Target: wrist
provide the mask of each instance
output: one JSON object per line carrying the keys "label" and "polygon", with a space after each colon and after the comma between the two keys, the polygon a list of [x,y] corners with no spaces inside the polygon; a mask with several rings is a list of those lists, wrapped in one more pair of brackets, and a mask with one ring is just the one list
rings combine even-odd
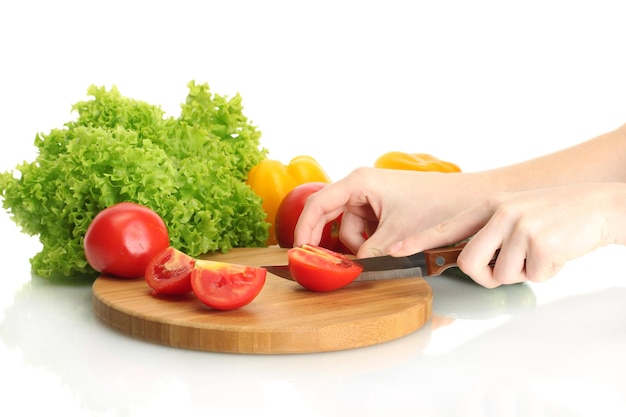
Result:
{"label": "wrist", "polygon": [[626,184],[622,183],[614,183],[614,191],[607,202],[607,206],[610,207],[609,213],[606,217],[606,226],[607,238],[605,239],[607,244],[613,244],[626,245],[626,217],[625,213],[626,203]]}

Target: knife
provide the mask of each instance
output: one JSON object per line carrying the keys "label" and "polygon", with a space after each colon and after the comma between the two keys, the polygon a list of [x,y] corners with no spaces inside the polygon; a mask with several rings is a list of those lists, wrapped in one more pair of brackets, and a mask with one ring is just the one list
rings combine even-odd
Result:
{"label": "knife", "polygon": [[[411,255],[403,257],[395,257],[388,255],[365,258],[356,258],[351,260],[363,265],[363,271],[355,281],[365,281],[413,277],[434,276],[440,275],[449,268],[458,266],[456,261],[466,242],[457,245],[431,249]],[[272,265],[270,266],[262,266],[269,272],[284,279],[294,280],[290,273],[288,265]],[[498,250],[489,264],[493,266],[498,255]]]}

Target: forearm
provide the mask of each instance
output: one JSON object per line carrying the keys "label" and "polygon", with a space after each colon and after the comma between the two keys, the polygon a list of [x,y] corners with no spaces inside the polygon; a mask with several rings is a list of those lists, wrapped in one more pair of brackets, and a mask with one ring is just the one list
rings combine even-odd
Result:
{"label": "forearm", "polygon": [[626,182],[626,125],[617,129],[566,149],[520,163],[476,174],[485,188],[492,192],[497,191],[518,191],[583,182]]}
{"label": "forearm", "polygon": [[439,175],[427,181],[433,187],[446,193],[454,193],[454,199],[446,198],[431,202],[437,207],[432,212],[432,221],[436,223],[479,203],[495,192],[515,192],[585,182],[626,182],[626,125],[615,130],[568,148],[519,163],[485,171]]}
{"label": "forearm", "polygon": [[[309,198],[298,223],[295,240],[296,245],[312,242],[316,244],[326,223],[343,213],[341,238],[354,250],[359,249],[358,256],[369,256],[386,253],[388,246],[405,238],[411,234],[424,230],[445,221],[501,192],[511,192],[549,188],[567,184],[596,182],[613,183],[626,183],[626,125],[616,130],[567,149],[521,163],[486,171],[453,173],[411,171],[367,168],[360,168],[341,180],[331,184]],[[363,234],[370,236],[364,243]]]}

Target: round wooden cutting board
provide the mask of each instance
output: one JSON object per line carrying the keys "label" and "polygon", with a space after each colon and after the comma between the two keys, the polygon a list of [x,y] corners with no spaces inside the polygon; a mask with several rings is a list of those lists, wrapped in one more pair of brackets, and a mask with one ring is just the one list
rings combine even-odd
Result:
{"label": "round wooden cutting board", "polygon": [[[326,293],[317,293],[306,290],[296,283],[268,273],[264,288],[254,301],[240,309],[229,311],[217,311],[205,306],[192,293],[179,297],[154,296],[143,279],[130,280],[104,276],[99,277],[93,284],[93,303],[96,317],[123,333],[143,340],[177,347],[217,352],[261,354],[304,353],[350,349],[389,341],[411,333],[423,326],[430,317],[432,306],[432,290],[424,279],[418,278],[355,282],[339,290]],[[287,264],[286,248],[236,248],[229,253],[208,256],[204,258],[252,266]]]}

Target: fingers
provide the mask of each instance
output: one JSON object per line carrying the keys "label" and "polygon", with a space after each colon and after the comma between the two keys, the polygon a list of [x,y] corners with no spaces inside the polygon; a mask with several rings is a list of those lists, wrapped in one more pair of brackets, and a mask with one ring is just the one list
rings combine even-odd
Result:
{"label": "fingers", "polygon": [[[458,267],[478,283],[488,288],[493,288],[503,284],[511,284],[530,280],[539,281],[547,279],[555,274],[561,266],[550,264],[550,258],[542,249],[546,244],[540,245],[528,237],[533,228],[523,221],[526,207],[507,203],[511,197],[507,194],[497,194],[452,218],[422,232],[414,234],[407,238],[388,247],[388,253],[394,256],[406,256],[426,249],[453,244],[470,238],[457,260]],[[496,253],[498,254],[495,266],[492,261]]]}
{"label": "fingers", "polygon": [[525,267],[524,276],[520,278],[519,283],[523,280],[535,282],[541,282],[545,281],[558,273],[564,264],[564,258],[560,254],[559,247],[564,245],[554,240],[554,234],[548,233],[543,233],[528,240],[528,244]]}
{"label": "fingers", "polygon": [[[361,170],[309,197],[296,230],[296,244],[319,243],[324,225],[343,212],[345,222],[340,231],[342,239],[353,251],[358,248],[357,257],[382,255],[405,256],[431,248],[452,244],[471,238],[457,259],[459,268],[483,286],[489,287],[526,281],[544,281],[557,273],[566,261],[599,247],[616,241],[616,234],[608,226],[610,218],[616,224],[623,224],[622,214],[626,193],[623,184],[610,183],[603,186],[593,183],[507,193],[495,193],[479,204],[435,226],[422,230],[429,222],[423,218],[442,218],[440,211],[446,206],[438,206],[439,212],[432,209],[424,214],[419,211],[421,206],[416,203],[421,195],[407,195],[406,180],[417,180],[415,176],[407,177],[394,170],[375,171]],[[498,256],[494,264],[491,260],[497,252]],[[369,238],[364,240],[364,231]]]}
{"label": "fingers", "polygon": [[[460,269],[478,283],[488,288],[530,281],[535,282],[545,281],[555,275],[563,267],[563,262],[555,262],[555,256],[547,248],[544,240],[529,239],[527,234],[515,227],[510,233],[495,233],[491,230],[502,226],[496,220],[489,223],[469,241],[457,261]],[[497,251],[498,255],[494,267],[488,266],[491,258]],[[508,237],[502,241],[496,236],[504,236]]]}
{"label": "fingers", "polygon": [[388,237],[390,233],[384,228],[380,228],[375,232],[366,240],[362,244],[358,249],[357,256],[358,258],[362,258],[387,255],[389,253],[384,249],[389,246]]}
{"label": "fingers", "polygon": [[[526,247],[519,242],[510,241],[504,242],[504,238],[507,234],[502,232],[497,222],[488,222],[486,226],[475,234],[467,244],[457,260],[458,267],[483,287],[493,288],[503,284],[511,284],[525,281],[525,269]],[[491,260],[498,255],[494,266]]]}
{"label": "fingers", "polygon": [[[376,221],[376,216],[371,211],[371,204],[363,187],[371,182],[371,169],[357,169],[350,175],[334,183],[330,184],[321,190],[309,196],[295,228],[294,239],[294,246],[300,246],[304,244],[318,244],[321,238],[323,229],[326,223],[334,219],[345,211],[361,217],[366,221]],[[348,215],[346,220],[347,226],[343,227],[344,221],[342,217],[342,224],[343,238],[348,240],[353,245],[357,245],[363,226],[358,224],[357,220]]]}
{"label": "fingers", "polygon": [[356,254],[365,241],[365,236],[367,236],[367,225],[363,218],[347,211],[342,215],[341,226],[339,233],[339,238],[341,241],[351,252]]}
{"label": "fingers", "polygon": [[343,208],[348,201],[349,195],[342,192],[341,182],[337,182],[329,185],[323,189],[309,196],[296,225],[294,236],[294,246],[301,246],[304,244],[319,244],[324,227],[328,222],[334,219],[343,212]]}
{"label": "fingers", "polygon": [[493,203],[486,201],[481,204],[471,208],[437,225],[418,233],[412,235],[387,247],[387,253],[396,256],[407,256],[430,248],[444,246],[462,241],[472,236],[484,226],[489,220],[494,213]]}
{"label": "fingers", "polygon": [[[521,201],[516,200],[501,204],[488,223],[472,238],[469,251],[464,255],[468,258],[481,255],[473,254],[474,251],[483,253],[483,258],[477,262],[483,266],[483,269],[462,259],[462,265],[467,273],[480,283],[489,287],[505,284],[511,284],[529,281],[537,282],[544,281],[555,275],[561,268],[564,263],[555,261],[561,256],[557,250],[559,239],[555,239],[551,228],[547,229],[543,217],[544,210],[539,210],[540,214],[537,216],[531,206]],[[499,247],[498,259],[491,271],[484,267],[484,258],[489,251],[493,251]]]}

